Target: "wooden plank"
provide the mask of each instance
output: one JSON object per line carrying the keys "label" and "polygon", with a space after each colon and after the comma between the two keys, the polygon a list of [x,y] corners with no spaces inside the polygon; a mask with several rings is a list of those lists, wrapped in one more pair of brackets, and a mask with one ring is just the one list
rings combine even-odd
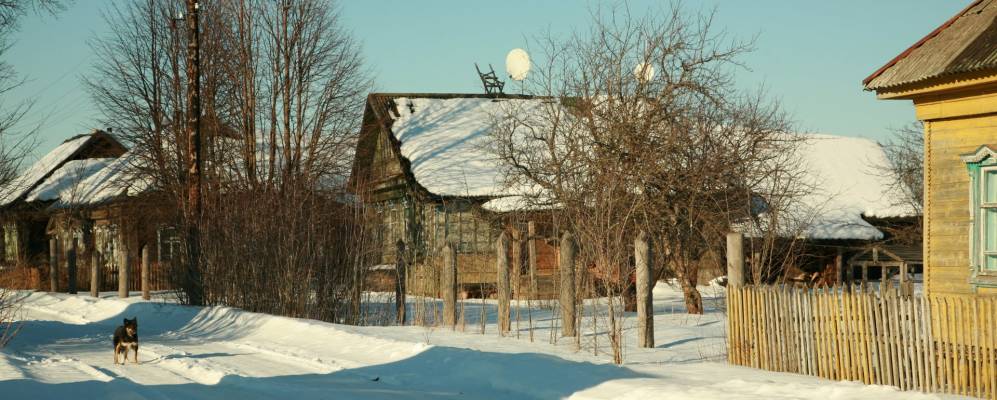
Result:
{"label": "wooden plank", "polygon": [[973,384],[976,397],[982,397],[982,390],[983,386],[982,382],[983,378],[981,370],[982,368],[982,360],[980,336],[980,317],[977,298],[970,301],[972,321],[972,339],[973,346],[972,350],[974,374],[973,375]]}
{"label": "wooden plank", "polygon": [[921,303],[923,315],[922,328],[924,331],[924,338],[927,351],[926,367],[927,369],[927,383],[928,391],[933,392],[937,390],[937,365],[936,360],[935,345],[932,333],[932,311],[930,298],[924,298]]}

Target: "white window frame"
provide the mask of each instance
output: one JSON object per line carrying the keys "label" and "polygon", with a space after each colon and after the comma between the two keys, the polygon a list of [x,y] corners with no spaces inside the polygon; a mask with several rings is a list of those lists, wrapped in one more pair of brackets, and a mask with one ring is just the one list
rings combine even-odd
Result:
{"label": "white window frame", "polygon": [[[987,189],[987,173],[993,173],[997,174],[997,165],[986,166],[981,167],[978,179],[977,198],[974,210],[977,215],[976,219],[977,223],[976,236],[977,250],[975,255],[977,258],[976,266],[978,275],[997,275],[997,269],[988,269],[986,266],[987,256],[997,256],[997,250],[987,252],[986,245],[986,241],[987,237],[986,210],[991,209],[997,210],[997,202],[986,203]],[[997,231],[993,233],[997,236]]]}

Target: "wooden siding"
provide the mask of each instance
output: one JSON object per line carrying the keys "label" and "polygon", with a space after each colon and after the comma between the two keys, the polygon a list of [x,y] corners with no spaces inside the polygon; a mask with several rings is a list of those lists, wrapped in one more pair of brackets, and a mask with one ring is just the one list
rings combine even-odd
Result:
{"label": "wooden siding", "polygon": [[[983,113],[985,104],[976,103],[973,113],[964,116],[965,108],[949,109],[961,114],[955,118],[938,110],[945,110],[937,101],[920,103],[918,108],[925,107],[932,110],[919,109],[919,115],[948,118],[926,121],[925,128],[925,239],[926,287],[930,294],[997,294],[997,290],[983,287],[977,288],[970,281],[970,231],[972,223],[970,212],[970,178],[965,163],[961,160],[960,155],[972,152],[982,144],[997,143],[997,116]],[[989,107],[997,112],[997,100],[990,96]]]}

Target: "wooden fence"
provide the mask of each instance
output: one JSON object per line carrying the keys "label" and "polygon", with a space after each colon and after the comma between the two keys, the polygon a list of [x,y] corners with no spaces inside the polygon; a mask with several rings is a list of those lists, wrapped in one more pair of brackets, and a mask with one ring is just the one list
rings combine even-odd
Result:
{"label": "wooden fence", "polygon": [[902,389],[957,394],[997,400],[997,298],[966,296],[901,296],[891,289],[881,293],[854,287],[802,288],[764,286],[760,287],[747,286],[727,288],[729,363],[774,371],[798,373],[838,380],[849,380],[896,386]]}

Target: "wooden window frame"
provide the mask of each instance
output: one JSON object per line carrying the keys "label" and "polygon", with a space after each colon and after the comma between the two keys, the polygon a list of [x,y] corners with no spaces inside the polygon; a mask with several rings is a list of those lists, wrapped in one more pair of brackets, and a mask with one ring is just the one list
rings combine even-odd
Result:
{"label": "wooden window frame", "polygon": [[985,210],[992,209],[997,210],[997,202],[986,203],[986,174],[991,173],[997,173],[997,160],[989,159],[976,165],[971,171],[970,200],[971,219],[970,256],[970,283],[977,287],[997,287],[997,269],[989,269],[985,268],[987,256],[997,256],[997,251],[986,251],[985,244],[987,227],[985,217]]}

